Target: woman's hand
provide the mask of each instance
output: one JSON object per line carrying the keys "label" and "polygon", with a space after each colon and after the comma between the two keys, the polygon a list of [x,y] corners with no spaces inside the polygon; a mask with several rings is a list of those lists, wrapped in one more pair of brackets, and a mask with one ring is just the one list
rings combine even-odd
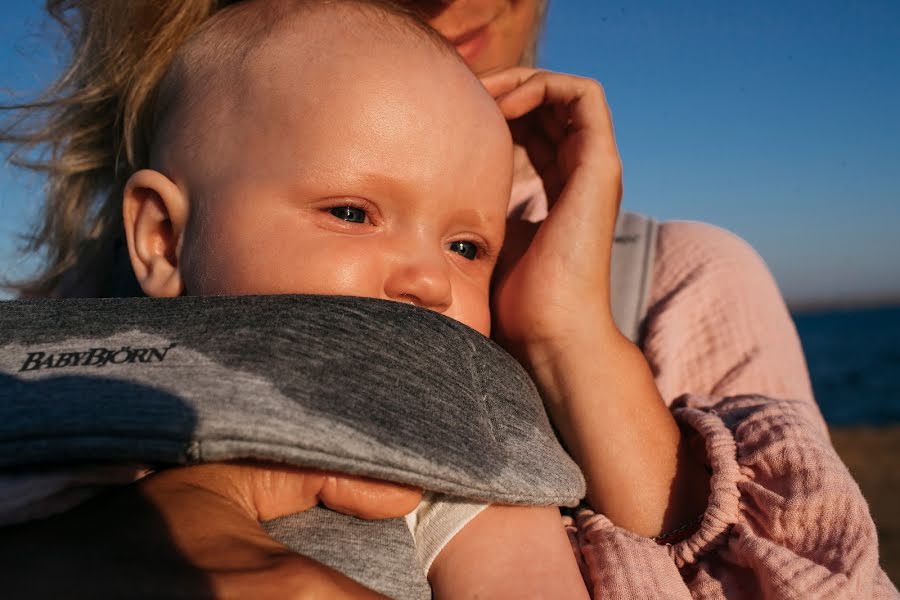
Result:
{"label": "woman's hand", "polygon": [[602,87],[594,80],[525,68],[515,68],[485,77],[482,81],[510,123],[514,142],[524,147],[545,185],[550,213],[542,224],[511,221],[495,278],[493,334],[526,364],[542,360],[541,355],[558,351],[560,345],[569,344],[581,332],[600,329],[617,336],[609,304],[609,265],[616,220],[622,192],[621,165],[615,142],[612,123]]}
{"label": "woman's hand", "polygon": [[540,225],[512,220],[496,272],[492,312],[495,337],[527,367],[539,389],[548,412],[565,445],[586,476],[588,502],[618,525],[649,537],[693,521],[705,507],[708,476],[702,464],[691,455],[672,416],[659,395],[652,374],[640,350],[619,332],[613,319],[610,303],[610,262],[617,215],[622,194],[621,167],[609,112],[601,85],[585,78],[517,67],[481,79],[510,123],[514,142],[524,147],[544,183],[550,213]]}
{"label": "woman's hand", "polygon": [[413,510],[422,496],[419,490],[372,480],[274,465],[248,464],[211,464],[165,471],[91,501],[71,511],[39,522],[7,528],[0,533],[0,561],[4,566],[3,596],[9,598],[59,597],[80,598],[383,598],[334,570],[296,554],[270,538],[258,522],[306,510],[320,502],[333,509],[364,518],[398,517]]}

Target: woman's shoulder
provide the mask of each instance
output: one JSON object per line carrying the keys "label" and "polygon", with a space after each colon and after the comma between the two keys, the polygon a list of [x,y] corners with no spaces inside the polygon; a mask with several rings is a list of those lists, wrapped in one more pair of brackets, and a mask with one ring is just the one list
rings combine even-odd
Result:
{"label": "woman's shoulder", "polygon": [[667,390],[670,398],[685,392],[724,395],[753,392],[778,397],[811,398],[805,363],[796,330],[776,282],[760,255],[742,238],[722,228],[700,222],[672,221],[660,223],[643,340],[644,350],[655,364],[659,385]]}
{"label": "woman's shoulder", "polygon": [[694,271],[698,269],[735,268],[768,271],[763,260],[750,244],[738,235],[724,228],[704,222],[692,221],[666,221],[659,224],[656,257],[657,269],[667,271]]}
{"label": "woman's shoulder", "polygon": [[697,301],[727,298],[732,302],[750,301],[750,295],[753,302],[764,301],[778,305],[780,311],[784,309],[784,303],[776,282],[763,259],[749,243],[731,231],[708,223],[689,221],[668,221],[660,223],[658,228],[652,284],[650,292],[650,306],[677,291],[682,295],[692,295]]}

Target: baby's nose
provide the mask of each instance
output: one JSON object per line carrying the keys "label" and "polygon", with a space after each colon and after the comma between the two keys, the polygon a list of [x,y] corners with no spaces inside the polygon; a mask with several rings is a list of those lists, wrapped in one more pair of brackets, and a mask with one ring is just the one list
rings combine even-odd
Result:
{"label": "baby's nose", "polygon": [[409,257],[393,269],[386,280],[384,292],[389,299],[401,302],[411,303],[421,307],[443,313],[447,311],[452,303],[452,288],[445,261],[441,258],[419,256]]}

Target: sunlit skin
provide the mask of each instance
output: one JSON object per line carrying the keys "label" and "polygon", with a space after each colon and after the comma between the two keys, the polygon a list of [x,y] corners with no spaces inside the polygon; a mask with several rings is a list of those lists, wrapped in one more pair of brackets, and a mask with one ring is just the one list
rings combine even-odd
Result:
{"label": "sunlit skin", "polygon": [[[287,27],[252,52],[244,68],[218,74],[243,73],[231,93],[196,86],[183,92],[197,97],[165,130],[151,170],[137,172],[127,185],[124,212],[134,272],[147,295],[312,293],[367,296],[417,304],[460,321],[485,334],[492,332],[530,371],[566,446],[588,475],[588,499],[617,523],[650,536],[698,512],[705,499],[705,473],[698,463],[685,459],[678,428],[655,387],[651,373],[638,348],[619,334],[609,308],[609,254],[621,191],[621,167],[603,89],[591,80],[518,68],[482,78],[481,85],[461,61],[421,39],[415,52],[388,36],[348,35],[345,21],[333,21],[322,10],[300,33]],[[511,180],[512,142],[504,118],[513,120],[514,140],[537,158],[552,210],[545,222],[529,227],[516,252],[508,245],[496,281],[493,315],[488,307],[492,268],[500,250]],[[635,481],[628,475],[636,466],[653,475]],[[653,448],[633,441],[653,437],[660,442]],[[602,388],[615,401],[597,401]],[[626,461],[620,451],[632,447]]]}
{"label": "sunlit skin", "polygon": [[[429,23],[457,47],[460,53],[475,73],[482,74],[488,71],[518,66],[536,31],[540,0],[456,0],[448,3],[437,15],[430,18]],[[407,5],[425,7],[435,3],[426,1],[408,0]]]}
{"label": "sunlit skin", "polygon": [[[193,103],[200,110],[181,119],[195,133],[155,154],[153,169],[136,173],[127,186],[124,210],[132,262],[140,284],[149,295],[261,293],[323,293],[362,295],[418,304],[489,333],[488,290],[493,262],[501,244],[514,154],[502,116],[514,121],[515,140],[537,163],[552,206],[547,220],[528,229],[517,250],[505,252],[494,296],[495,335],[521,360],[533,377],[565,445],[586,473],[589,503],[618,525],[648,536],[695,518],[704,508],[708,478],[702,464],[687,454],[677,426],[655,387],[652,374],[638,348],[618,333],[609,310],[609,253],[621,190],[621,170],[605,96],[596,81],[518,68],[483,80],[503,112],[499,115],[464,64],[387,41],[384,46],[331,34],[317,37],[309,32],[303,43],[313,57],[296,54],[281,63],[264,48],[254,52],[248,73],[255,73],[230,100]],[[553,523],[519,518],[521,509],[491,506],[452,539],[432,567],[435,588],[453,597],[462,578],[474,590],[499,577],[511,598],[529,595],[536,570],[522,565],[556,544],[555,574],[568,569],[578,587],[582,584],[554,510]],[[456,41],[457,49],[477,74],[519,63],[531,39],[539,2],[457,0],[435,14],[429,22]],[[482,245],[481,266],[469,259],[471,244]],[[247,149],[268,146],[271,151],[246,158]],[[327,20],[311,30],[329,32]]]}
{"label": "sunlit skin", "polygon": [[[132,266],[143,289],[149,296],[273,294],[321,294],[365,296],[415,304],[459,321],[489,336],[491,276],[503,243],[512,176],[512,137],[503,114],[492,96],[453,51],[408,34],[345,36],[340,52],[333,52],[333,42],[348,30],[324,9],[270,35],[239,69],[227,69],[238,76],[211,95],[189,87],[182,93],[192,98],[165,120],[153,159],[154,168],[136,172],[126,185],[123,212]],[[438,598],[469,597],[479,590],[501,599],[540,589],[547,597],[587,598],[584,585],[556,508],[488,506],[436,556],[428,575]],[[277,515],[284,506],[272,491],[254,495],[246,512],[267,503],[266,514]],[[217,467],[187,475],[206,490],[221,476]],[[528,574],[511,584],[509,574],[523,567]],[[230,482],[248,475],[226,471]]]}
{"label": "sunlit skin", "polygon": [[[538,166],[551,205],[558,204],[540,227],[517,221],[507,232],[506,263],[515,265],[510,277],[501,272],[494,300],[495,334],[526,366],[538,385],[549,413],[566,446],[587,476],[589,503],[621,526],[649,536],[681,524],[704,510],[709,482],[700,458],[689,451],[669,411],[660,398],[650,370],[639,348],[621,336],[611,317],[608,273],[597,280],[597,273],[608,268],[609,245],[621,194],[621,169],[610,122],[601,136],[584,138],[566,122],[567,116],[577,118],[581,104],[587,132],[601,123],[608,110],[602,90],[595,82],[557,76],[551,83],[531,87],[549,105],[516,124],[515,180],[524,182],[537,176],[531,162]],[[489,74],[521,64],[538,30],[541,0],[451,0],[429,17],[429,22],[453,43],[473,71],[482,76],[494,95],[508,94],[517,85],[526,88],[531,77],[545,77],[531,72]],[[519,117],[536,106],[528,102],[515,109],[509,96],[499,100],[507,117]],[[589,139],[609,149],[599,154],[574,147]],[[566,163],[580,167],[560,178]],[[425,0],[409,0],[417,6],[435,5]],[[585,281],[597,282],[592,290],[583,285]],[[563,216],[577,206],[572,220]],[[522,249],[528,249],[520,259],[512,258]]]}
{"label": "sunlit skin", "polygon": [[[156,154],[157,170],[138,172],[128,187],[137,194],[160,187],[156,180],[163,174],[176,187],[171,200],[187,213],[174,280],[154,276],[139,257],[134,261],[145,292],[151,295],[205,295],[301,293],[366,296],[411,303],[452,317],[488,336],[490,331],[489,288],[491,273],[502,243],[512,174],[512,146],[509,130],[494,101],[461,61],[421,40],[418,53],[388,42],[374,48],[372,39],[346,40],[341,50],[354,54],[354,61],[319,59],[330,52],[327,19],[311,16],[320,21],[310,28],[321,33],[311,41],[308,28],[269,42],[253,54],[236,89],[244,89],[239,104],[225,102],[222,111],[195,111],[177,120],[193,125],[172,135],[174,142]],[[196,131],[205,131],[203,144],[177,142],[194,137]]]}

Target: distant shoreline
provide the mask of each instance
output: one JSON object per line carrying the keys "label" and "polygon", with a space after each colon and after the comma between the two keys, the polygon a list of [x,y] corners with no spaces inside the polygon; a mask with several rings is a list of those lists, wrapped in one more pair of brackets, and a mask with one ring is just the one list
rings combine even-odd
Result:
{"label": "distant shoreline", "polygon": [[792,315],[806,315],[833,312],[846,312],[891,309],[900,308],[900,298],[894,297],[880,298],[835,300],[815,300],[792,302],[787,302],[789,310]]}
{"label": "distant shoreline", "polygon": [[831,438],[835,448],[859,485],[869,504],[870,510],[878,530],[880,563],[895,585],[900,584],[900,512],[895,510],[897,491],[900,486],[900,425],[885,427],[830,427]]}

